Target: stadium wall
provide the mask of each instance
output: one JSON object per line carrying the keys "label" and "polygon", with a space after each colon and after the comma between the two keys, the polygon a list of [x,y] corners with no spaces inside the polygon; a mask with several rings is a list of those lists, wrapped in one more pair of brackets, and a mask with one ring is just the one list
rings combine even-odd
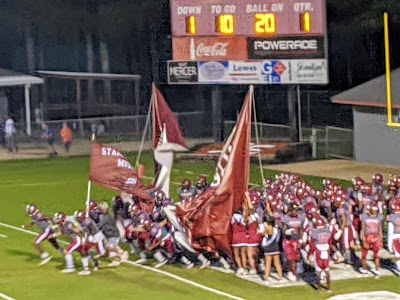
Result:
{"label": "stadium wall", "polygon": [[394,165],[400,165],[400,129],[389,128],[387,125],[387,116],[385,108],[358,106],[353,106],[354,136],[354,152],[356,161]]}

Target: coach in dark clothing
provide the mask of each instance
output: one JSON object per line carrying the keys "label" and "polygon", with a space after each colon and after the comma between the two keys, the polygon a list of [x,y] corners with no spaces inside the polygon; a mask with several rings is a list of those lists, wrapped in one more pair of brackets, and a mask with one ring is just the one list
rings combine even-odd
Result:
{"label": "coach in dark clothing", "polygon": [[100,220],[98,224],[99,228],[103,233],[107,240],[108,239],[118,237],[119,237],[119,233],[118,228],[117,228],[115,219],[108,213],[108,204],[105,202],[101,204],[102,215],[101,213],[100,218]]}

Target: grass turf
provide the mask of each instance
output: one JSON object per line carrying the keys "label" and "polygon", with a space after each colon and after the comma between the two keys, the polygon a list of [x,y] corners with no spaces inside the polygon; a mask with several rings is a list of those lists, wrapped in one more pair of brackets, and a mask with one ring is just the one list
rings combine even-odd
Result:
{"label": "grass turf", "polygon": [[[64,266],[64,259],[51,248],[49,244],[44,244],[45,249],[51,251],[55,258],[45,267],[36,267],[40,260],[33,246],[33,236],[0,226],[0,233],[9,237],[0,239],[0,292],[16,299],[94,299],[144,299],[223,299],[224,297],[183,283],[174,279],[129,265],[122,265],[116,269],[104,267],[91,276],[83,278],[73,274],[62,274],[58,271]],[[32,202],[36,203],[44,213],[50,216],[56,212],[61,210],[71,214],[76,210],[84,207],[89,171],[89,156],[51,160],[11,161],[0,162],[0,205],[0,222],[16,226],[27,223],[29,219],[25,214],[25,206]],[[193,281],[245,299],[257,299],[265,297],[276,299],[327,299],[331,294],[316,292],[309,286],[291,288],[273,289],[257,285],[211,269],[201,270],[197,269],[187,270],[179,266],[164,266],[163,270]],[[385,290],[400,292],[397,277],[384,277],[379,280],[367,279],[333,282],[332,287],[335,294],[377,290]],[[179,182],[185,177],[194,180],[198,174],[209,174],[210,180],[215,170],[215,162],[195,162],[191,163],[176,163],[174,169],[180,171],[172,173],[172,181]],[[110,201],[114,193],[93,185],[91,198],[101,201]],[[146,166],[146,176],[152,176],[153,162],[150,153],[145,153],[140,161]],[[260,172],[255,164],[251,169],[251,183],[260,183]],[[314,185],[320,186],[322,178],[303,177]],[[172,187],[173,196],[176,196],[177,184]],[[266,171],[265,176],[273,176],[276,172]],[[129,158],[134,161],[135,155],[131,154]],[[186,174],[185,171],[191,171],[196,174]],[[340,182],[347,186],[349,182]],[[81,262],[76,261],[79,268]]]}

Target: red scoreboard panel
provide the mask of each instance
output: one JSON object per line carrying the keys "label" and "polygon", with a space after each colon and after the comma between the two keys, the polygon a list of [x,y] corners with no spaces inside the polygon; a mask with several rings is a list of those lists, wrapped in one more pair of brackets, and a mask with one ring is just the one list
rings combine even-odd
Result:
{"label": "red scoreboard panel", "polygon": [[284,35],[325,35],[326,31],[325,19],[326,14],[325,10],[326,6],[324,0],[309,0],[305,3],[298,0],[255,0],[245,1],[223,0],[213,0],[209,1],[201,0],[171,0],[171,9],[172,31],[173,36],[177,37],[182,36],[211,36],[230,35],[253,36]]}
{"label": "red scoreboard panel", "polygon": [[246,84],[328,84],[328,76],[326,14],[326,0],[248,0],[244,1],[226,0],[170,0],[173,43],[173,61],[169,61],[168,70],[169,82],[175,84]]}

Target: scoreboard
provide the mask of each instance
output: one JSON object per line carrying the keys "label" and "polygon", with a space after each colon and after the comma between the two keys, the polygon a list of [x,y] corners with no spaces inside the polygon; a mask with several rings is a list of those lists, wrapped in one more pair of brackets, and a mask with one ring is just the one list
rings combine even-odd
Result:
{"label": "scoreboard", "polygon": [[326,5],[325,0],[309,0],[305,2],[297,0],[170,0],[172,30],[173,60],[168,62],[168,76],[170,84],[328,84],[328,77],[326,14]]}

